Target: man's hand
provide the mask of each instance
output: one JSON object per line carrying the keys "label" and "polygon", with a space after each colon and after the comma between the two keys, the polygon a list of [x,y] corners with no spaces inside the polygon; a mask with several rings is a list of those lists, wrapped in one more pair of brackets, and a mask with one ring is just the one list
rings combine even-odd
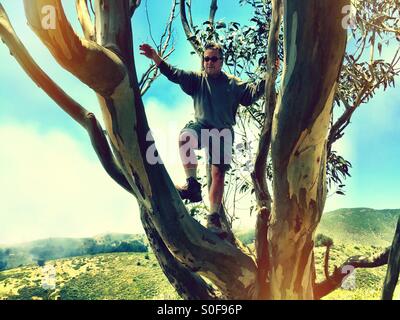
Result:
{"label": "man's hand", "polygon": [[140,54],[145,55],[147,58],[152,59],[153,59],[153,55],[156,53],[154,49],[149,45],[145,43],[139,46],[140,51],[141,50]]}
{"label": "man's hand", "polygon": [[147,58],[151,59],[155,62],[157,66],[161,63],[162,60],[157,53],[151,46],[145,43],[139,46],[140,51],[141,50],[140,54],[141,54],[147,57]]}

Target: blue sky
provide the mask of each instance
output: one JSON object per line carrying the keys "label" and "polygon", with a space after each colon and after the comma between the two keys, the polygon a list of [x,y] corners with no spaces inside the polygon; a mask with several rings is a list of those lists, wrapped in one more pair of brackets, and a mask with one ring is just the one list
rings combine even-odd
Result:
{"label": "blue sky", "polygon": [[[0,153],[0,244],[23,241],[52,236],[89,236],[104,232],[142,232],[136,201],[109,178],[100,165],[84,130],[55,105],[53,101],[29,79],[9,53],[7,47],[0,42],[1,80],[0,93],[0,134],[2,138]],[[337,148],[353,165],[351,172],[352,176],[346,183],[346,196],[333,195],[327,199],[326,211],[344,207],[400,208],[400,172],[399,167],[400,143],[400,94],[398,89],[391,88],[384,92],[379,92],[374,99],[355,113],[343,139],[338,143]],[[183,182],[184,174],[179,164],[176,141],[179,129],[193,116],[192,101],[175,85],[160,77],[143,98],[151,127],[159,129],[155,135],[170,174],[176,182]],[[21,1],[3,0],[3,4],[9,15],[17,32],[40,66],[74,98],[101,118],[95,95],[84,85],[57,65],[52,57],[27,26]],[[175,51],[170,58],[171,63],[185,69],[198,70],[199,58],[190,55],[191,48],[185,39],[178,17],[174,26]],[[151,41],[145,14],[145,0],[134,17],[135,57],[139,76],[147,67],[149,61],[138,55],[138,44]],[[147,0],[154,38],[158,38],[169,13],[170,0]],[[245,22],[250,19],[250,9],[237,6],[236,1],[220,1],[217,19]],[[200,23],[208,18],[208,1],[194,1],[195,22]],[[79,33],[73,1],[63,1],[71,21]],[[252,222],[244,210],[244,220],[249,226]]]}

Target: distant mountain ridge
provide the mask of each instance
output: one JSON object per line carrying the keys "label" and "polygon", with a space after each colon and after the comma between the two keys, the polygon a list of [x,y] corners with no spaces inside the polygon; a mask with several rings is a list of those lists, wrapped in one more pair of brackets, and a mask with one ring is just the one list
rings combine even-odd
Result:
{"label": "distant mountain ridge", "polygon": [[97,235],[91,238],[52,238],[36,240],[29,242],[0,247],[0,270],[14,268],[20,266],[32,264],[41,264],[48,260],[63,258],[67,257],[116,252],[148,252],[147,241],[144,234],[126,234],[110,233]]}
{"label": "distant mountain ridge", "polygon": [[78,238],[72,237],[52,237],[23,242],[16,243],[10,244],[0,244],[0,248],[19,247],[30,247],[44,244],[50,241],[63,242],[67,242],[73,244],[77,244],[87,239],[93,239],[97,241],[122,241],[126,240],[139,239],[143,240],[145,234],[136,234],[114,233],[100,233],[102,234],[97,234],[91,237],[82,237]]}
{"label": "distant mountain ridge", "polygon": [[[40,263],[47,260],[92,254],[115,252],[147,252],[147,240],[144,234],[125,234],[112,233],[97,235],[91,238],[51,238],[7,246],[0,246],[0,270],[13,268],[24,265]],[[335,244],[370,245],[381,247],[389,246],[392,241],[397,221],[400,215],[400,209],[393,209],[377,210],[369,208],[343,208],[323,214],[321,221],[316,233],[321,233],[332,238]],[[237,235],[244,243],[249,244],[254,241],[254,230],[243,232]]]}
{"label": "distant mountain ridge", "polygon": [[[323,214],[320,224],[317,229],[316,235],[321,233],[332,238],[336,244],[351,244],[355,245],[360,244],[368,246],[371,245],[382,247],[389,246],[392,242],[397,221],[400,215],[400,209],[391,209],[377,210],[369,208],[343,208]],[[254,230],[250,230],[239,233],[238,236],[244,244],[250,244],[254,242],[255,237]]]}
{"label": "distant mountain ridge", "polygon": [[400,209],[389,209],[377,210],[369,208],[343,208],[323,214],[320,225],[318,226],[317,233],[321,233],[333,238],[335,243],[359,243],[364,245],[389,246],[392,242],[397,221],[400,215]]}

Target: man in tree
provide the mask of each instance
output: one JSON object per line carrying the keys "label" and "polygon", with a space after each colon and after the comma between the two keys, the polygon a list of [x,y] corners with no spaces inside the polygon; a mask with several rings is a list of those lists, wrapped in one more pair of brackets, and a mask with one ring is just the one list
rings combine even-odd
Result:
{"label": "man in tree", "polygon": [[206,148],[208,161],[211,166],[211,184],[209,192],[210,210],[207,220],[207,227],[216,232],[222,233],[219,212],[223,197],[225,172],[230,169],[230,165],[234,135],[233,128],[237,111],[239,105],[249,106],[259,99],[264,92],[265,81],[261,81],[256,85],[244,82],[237,78],[222,71],[223,61],[223,51],[220,45],[213,43],[205,45],[202,64],[204,71],[198,73],[194,72],[187,72],[173,67],[164,61],[150,45],[144,44],[140,45],[141,54],[153,60],[163,74],[171,81],[180,85],[183,91],[194,99],[195,120],[188,123],[182,130],[179,138],[180,154],[188,181],[184,187],[176,187],[182,199],[187,199],[191,202],[198,202],[202,200],[201,191],[201,185],[197,180],[197,161],[194,149]]}

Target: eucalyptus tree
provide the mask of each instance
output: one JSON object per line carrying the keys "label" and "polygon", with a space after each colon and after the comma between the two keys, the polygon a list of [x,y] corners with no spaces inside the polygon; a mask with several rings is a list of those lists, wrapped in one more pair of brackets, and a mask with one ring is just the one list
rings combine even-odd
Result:
{"label": "eucalyptus tree", "polygon": [[[146,86],[137,78],[133,47],[131,21],[140,4],[140,0],[94,0],[94,14],[89,13],[92,1],[76,0],[79,21],[83,30],[83,38],[77,35],[66,17],[61,0],[24,0],[25,12],[29,25],[60,65],[97,94],[105,126],[105,131],[94,114],[69,96],[37,65],[15,32],[4,8],[0,5],[0,36],[24,71],[67,113],[86,130],[101,163],[108,174],[138,202],[145,231],[162,269],[179,294],[186,299],[309,299],[320,298],[337,288],[344,276],[338,268],[321,283],[316,283],[313,251],[315,230],[321,218],[327,191],[326,167],[330,146],[342,133],[358,102],[362,102],[369,98],[375,82],[382,83],[381,76],[372,77],[372,71],[365,71],[367,79],[358,84],[359,74],[350,88],[341,86],[341,72],[345,53],[347,33],[342,21],[346,18],[343,8],[349,4],[349,0],[327,1],[314,0],[300,1],[274,0],[268,3],[271,13],[267,41],[259,44],[266,54],[266,91],[259,144],[253,177],[257,206],[257,239],[255,256],[236,239],[232,233],[228,240],[223,240],[205,228],[189,214],[181,200],[163,164],[147,162],[147,150],[154,145],[146,139],[149,129],[142,97]],[[344,114],[332,125],[332,108],[339,95],[349,98],[345,90],[354,93]],[[278,53],[281,18],[283,22],[282,49],[283,67],[279,95],[275,91],[278,70],[275,63]],[[368,260],[352,259],[349,264],[366,267],[388,262],[383,254],[380,259]],[[271,196],[266,181],[267,156],[271,148],[273,192]],[[390,19],[384,18],[372,24],[386,29],[380,32],[397,32]],[[197,53],[202,51],[196,33],[188,36]],[[211,0],[209,24],[213,27],[217,1]],[[181,1],[181,15],[184,22],[187,2]],[[387,73],[393,70],[380,65],[376,72]],[[154,78],[145,75],[142,80],[146,81]],[[349,65],[358,59],[349,57]],[[364,84],[368,84],[368,89],[359,88]],[[47,21],[53,13],[56,19]]]}

